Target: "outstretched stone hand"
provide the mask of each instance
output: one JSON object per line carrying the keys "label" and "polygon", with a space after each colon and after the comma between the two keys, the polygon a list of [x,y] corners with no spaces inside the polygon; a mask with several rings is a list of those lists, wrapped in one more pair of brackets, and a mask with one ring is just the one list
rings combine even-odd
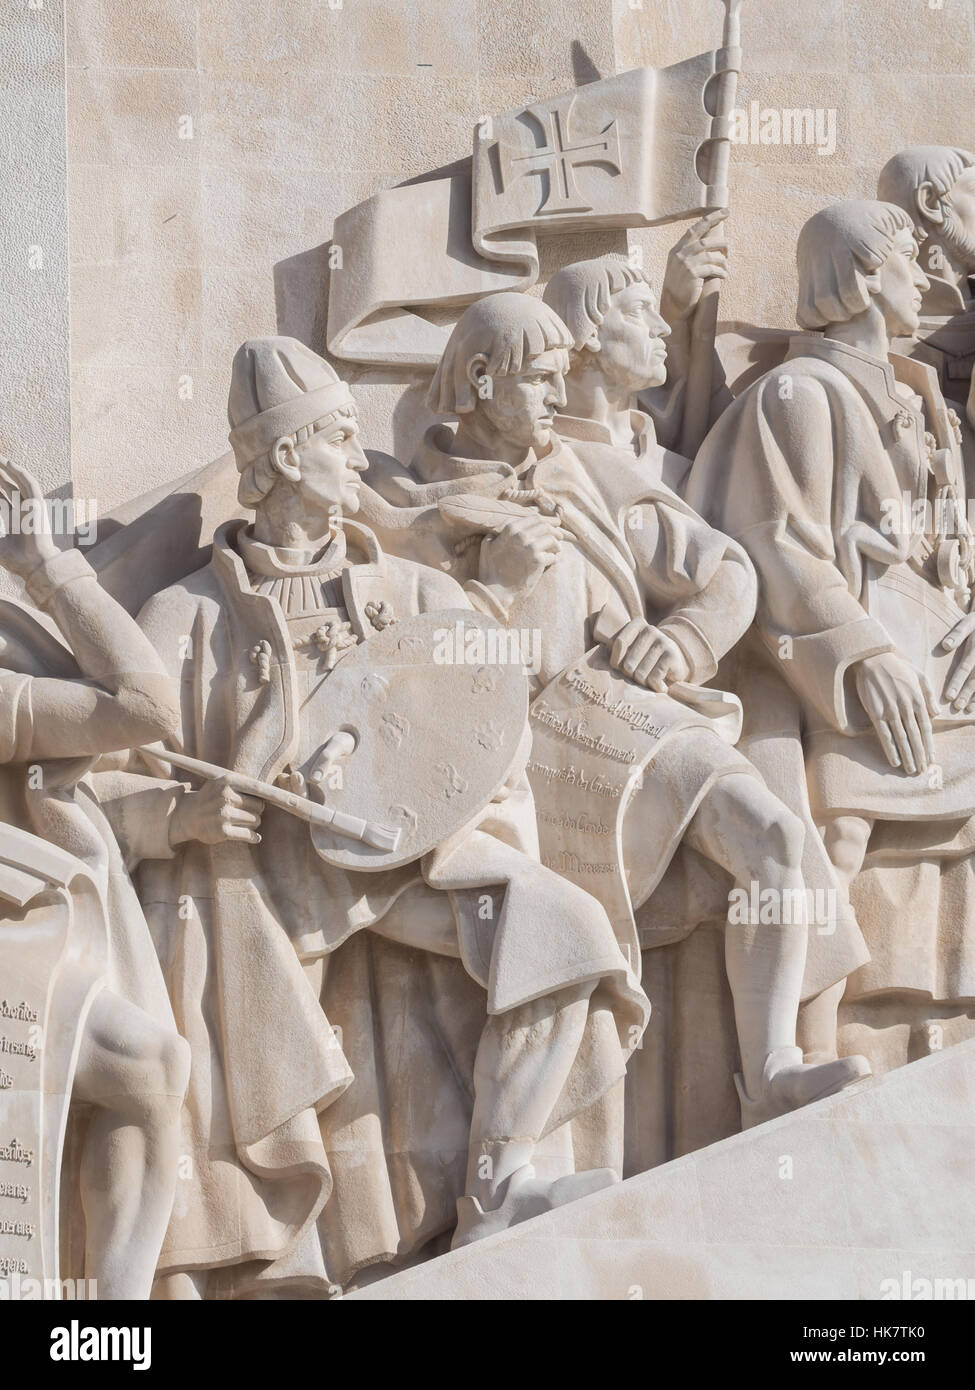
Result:
{"label": "outstretched stone hand", "polygon": [[[46,525],[43,493],[39,484],[30,471],[0,457],[0,566],[25,578],[44,561],[55,558],[60,553]],[[24,500],[31,501],[31,527],[21,530],[20,517],[16,523],[15,518]]]}

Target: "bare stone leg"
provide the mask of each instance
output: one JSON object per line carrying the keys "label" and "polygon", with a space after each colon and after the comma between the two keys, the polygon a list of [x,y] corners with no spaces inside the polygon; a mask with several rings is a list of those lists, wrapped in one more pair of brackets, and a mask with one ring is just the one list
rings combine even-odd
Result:
{"label": "bare stone leg", "polygon": [[819,994],[803,1002],[800,1006],[797,1024],[797,1041],[807,1062],[815,1064],[836,1059],[837,1053],[838,1008],[846,987],[846,980],[842,979]]}
{"label": "bare stone leg", "polygon": [[739,921],[731,913],[726,928],[726,966],[734,1003],[742,1070],[739,1088],[742,1102],[743,1125],[747,1127],[843,1088],[869,1071],[864,1058],[850,1058],[820,1066],[804,1066],[796,1041],[796,1025],[808,939],[804,883],[801,870],[804,829],[801,823],[759,779],[733,773],[717,781],[692,819],[687,838],[693,847],[727,869],[747,896],[754,881],[762,895],[773,889],[771,922]]}
{"label": "bare stone leg", "polygon": [[74,1096],[95,1106],[81,1167],[81,1191],[87,1226],[86,1275],[96,1280],[99,1299],[147,1299],[173,1203],[177,1173],[179,1135],[178,1116],[189,1073],[190,1053],[185,1041],[162,1027],[137,1007],[106,989],[97,996],[89,1014],[76,1075]]}

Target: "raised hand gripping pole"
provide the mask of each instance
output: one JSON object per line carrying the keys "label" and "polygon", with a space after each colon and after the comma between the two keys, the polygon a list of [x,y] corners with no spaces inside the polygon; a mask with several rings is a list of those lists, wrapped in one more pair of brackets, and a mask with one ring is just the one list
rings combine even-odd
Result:
{"label": "raised hand gripping pole", "polygon": [[[713,379],[713,361],[716,333],[720,280],[713,276],[704,282],[691,327],[690,353],[679,452],[684,456],[693,460],[709,428]],[[727,182],[730,158],[730,130],[737,92],[737,84],[741,63],[740,40],[740,7],[743,0],[722,0],[726,8],[722,54],[725,66],[718,76],[716,104],[712,124],[713,154],[708,186],[708,206],[712,208],[729,206]]]}

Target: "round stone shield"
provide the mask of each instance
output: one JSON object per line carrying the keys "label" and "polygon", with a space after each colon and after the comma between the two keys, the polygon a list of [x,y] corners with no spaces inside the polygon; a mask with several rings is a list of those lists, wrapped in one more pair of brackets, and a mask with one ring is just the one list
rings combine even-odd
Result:
{"label": "round stone shield", "polygon": [[[384,848],[314,825],[312,835],[316,850],[327,862],[358,870],[383,870],[411,862],[430,851],[474,817],[499,791],[510,773],[525,729],[528,689],[523,634],[510,632],[497,622],[470,610],[451,610],[396,622],[361,644],[338,664],[321,689],[336,728],[352,733],[357,743],[352,755],[312,786],[327,806],[382,830],[398,831],[395,848]],[[318,758],[314,755],[301,770],[310,780]]]}

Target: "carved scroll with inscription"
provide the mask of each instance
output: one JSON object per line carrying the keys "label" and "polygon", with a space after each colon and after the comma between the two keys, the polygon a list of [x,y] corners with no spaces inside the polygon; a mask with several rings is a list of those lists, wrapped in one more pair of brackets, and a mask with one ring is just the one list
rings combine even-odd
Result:
{"label": "carved scroll with inscription", "polygon": [[81,963],[98,962],[104,955],[104,942],[91,941],[89,933],[98,916],[76,911],[78,891],[95,893],[88,871],[81,862],[51,844],[13,826],[0,824],[0,1209],[0,1276],[24,1288],[26,1281],[58,1280],[58,1200],[61,1156],[75,1060],[87,1005],[99,984],[97,972]]}
{"label": "carved scroll with inscription", "polygon": [[[676,736],[705,728],[734,744],[740,731],[741,709],[734,697],[690,685],[674,685],[669,695],[646,690],[611,669],[604,648],[598,647],[563,672],[538,695],[530,708],[533,742],[528,771],[535,800],[542,862],[593,894],[605,907],[624,952],[637,970],[641,955],[632,911],[654,887],[659,865],[665,862],[706,787],[695,766],[680,783],[680,758],[670,746]],[[641,836],[624,835],[624,818],[639,793]],[[657,786],[652,785],[665,747],[669,752]],[[635,842],[652,844],[645,855],[627,847]]]}

